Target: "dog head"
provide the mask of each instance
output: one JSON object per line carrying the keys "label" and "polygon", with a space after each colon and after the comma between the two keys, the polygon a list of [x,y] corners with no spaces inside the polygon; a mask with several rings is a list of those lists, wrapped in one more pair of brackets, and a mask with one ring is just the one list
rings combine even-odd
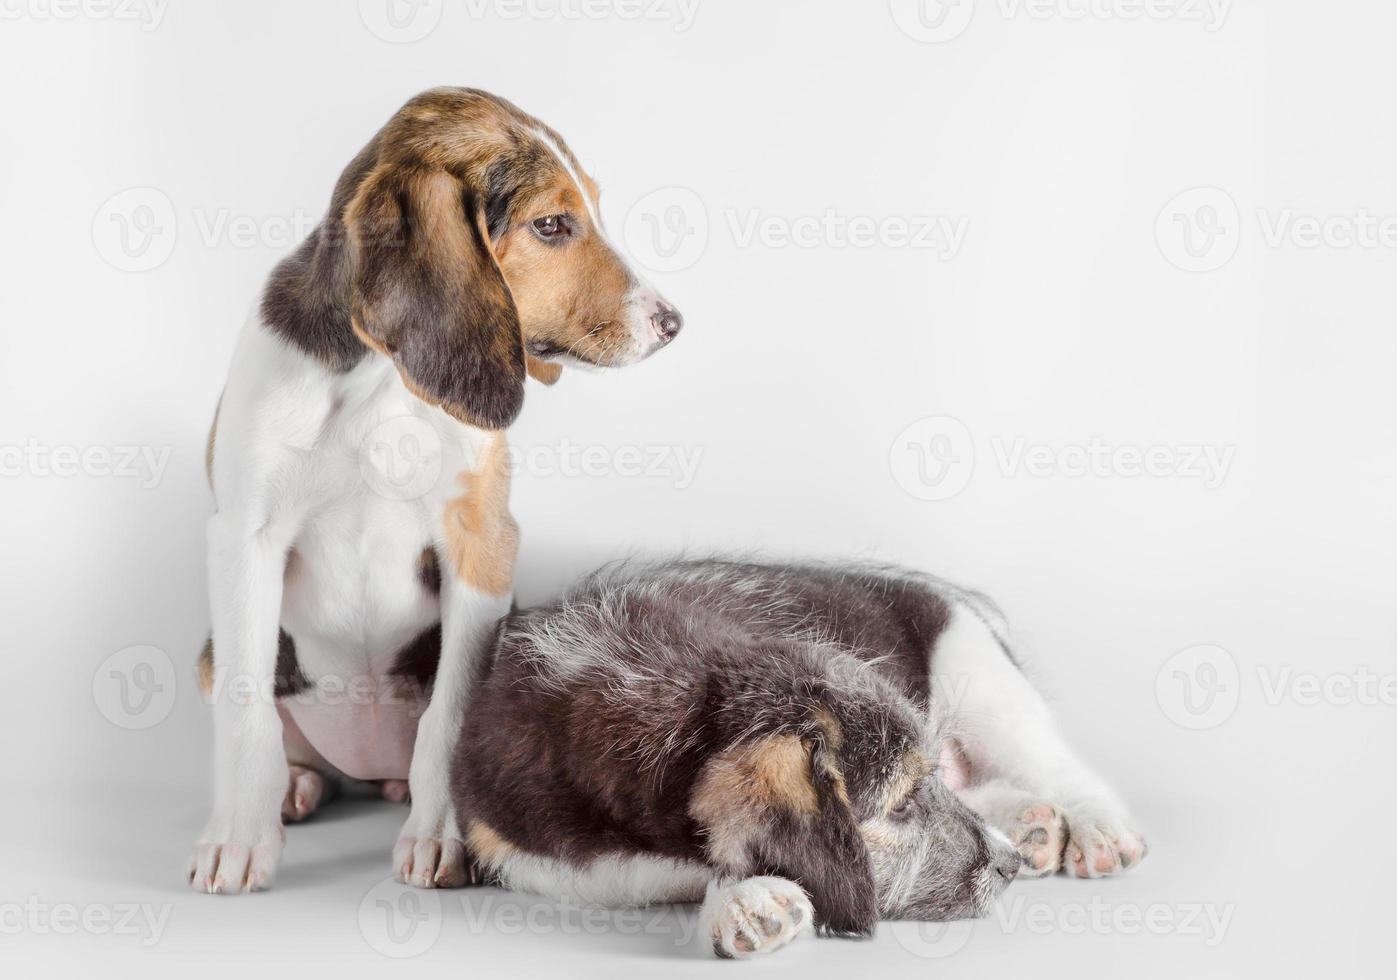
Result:
{"label": "dog head", "polygon": [[811,666],[827,683],[794,734],[788,720],[775,732],[730,750],[708,765],[695,796],[695,814],[709,829],[710,851],[740,874],[775,874],[795,880],[809,893],[821,930],[838,935],[869,935],[878,919],[946,920],[981,916],[1019,870],[1020,857],[1008,840],[960,801],[937,775],[938,748],[925,732],[925,721],[910,703],[863,662],[837,654]]}
{"label": "dog head", "polygon": [[626,263],[607,238],[599,218],[597,187],[556,132],[504,100],[474,89],[434,89],[411,100],[391,119],[341,176],[325,233],[343,229],[345,283],[353,332],[363,343],[391,357],[413,392],[468,424],[491,429],[509,425],[522,405],[525,370],[547,383],[556,379],[561,363],[619,367],[642,359],[673,340],[682,324],[679,314]]}

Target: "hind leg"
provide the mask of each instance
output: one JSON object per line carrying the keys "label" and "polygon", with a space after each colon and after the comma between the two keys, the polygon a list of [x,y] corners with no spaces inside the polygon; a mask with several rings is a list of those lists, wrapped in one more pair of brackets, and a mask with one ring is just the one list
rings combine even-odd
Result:
{"label": "hind leg", "polygon": [[289,770],[288,788],[281,810],[284,824],[303,821],[335,796],[342,776],[308,741],[290,713],[279,706],[283,729],[283,743],[286,751]]}
{"label": "hind leg", "polygon": [[[1100,877],[1132,867],[1146,856],[1145,842],[1118,796],[1077,757],[1058,732],[1046,704],[1006,654],[997,637],[975,612],[958,603],[931,656],[932,716],[942,720],[953,733],[968,766],[967,787],[960,792],[968,804],[1016,842],[1032,873],[1045,874],[1058,867],[1078,877]],[[1062,844],[1056,864],[1052,851]]]}

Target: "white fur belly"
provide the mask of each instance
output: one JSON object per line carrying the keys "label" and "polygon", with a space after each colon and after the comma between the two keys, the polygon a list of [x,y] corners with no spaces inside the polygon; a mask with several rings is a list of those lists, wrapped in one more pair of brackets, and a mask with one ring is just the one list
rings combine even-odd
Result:
{"label": "white fur belly", "polygon": [[431,545],[432,531],[420,507],[367,493],[340,499],[314,516],[298,537],[288,563],[284,582],[282,625],[295,644],[297,665],[310,686],[282,704],[315,754],[341,772],[358,779],[407,779],[418,722],[430,693],[411,679],[392,674],[403,650],[439,620],[439,602],[422,575],[422,552]]}

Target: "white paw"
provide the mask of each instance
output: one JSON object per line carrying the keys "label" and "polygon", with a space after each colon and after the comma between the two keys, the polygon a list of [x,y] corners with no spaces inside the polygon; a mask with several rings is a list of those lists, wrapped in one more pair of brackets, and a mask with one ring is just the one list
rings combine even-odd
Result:
{"label": "white paw", "polygon": [[235,819],[226,819],[215,816],[208,825],[196,844],[188,866],[188,882],[194,890],[210,894],[236,894],[264,890],[272,884],[283,847],[284,832],[279,821],[259,830],[234,829],[246,825]]}
{"label": "white paw", "polygon": [[477,883],[478,873],[474,863],[468,859],[467,848],[449,817],[433,818],[420,816],[415,805],[394,848],[393,861],[396,877],[400,882],[422,888],[458,887]]}
{"label": "white paw", "polygon": [[813,928],[813,908],[804,891],[792,881],[763,875],[724,885],[710,882],[701,912],[702,919],[708,930],[715,954],[723,958],[745,958],[774,951]]}
{"label": "white paw", "polygon": [[1136,865],[1146,856],[1148,848],[1139,831],[1130,826],[1130,820],[1115,808],[1108,805],[1088,805],[1067,810],[1066,817],[1069,837],[1062,859],[1063,870],[1077,877],[1096,878],[1119,873]]}
{"label": "white paw", "polygon": [[1067,839],[1067,825],[1063,813],[1051,803],[1035,802],[1022,808],[1015,817],[1011,826],[1006,828],[1009,838],[1024,860],[1020,875],[1029,878],[1051,875],[1060,868]]}

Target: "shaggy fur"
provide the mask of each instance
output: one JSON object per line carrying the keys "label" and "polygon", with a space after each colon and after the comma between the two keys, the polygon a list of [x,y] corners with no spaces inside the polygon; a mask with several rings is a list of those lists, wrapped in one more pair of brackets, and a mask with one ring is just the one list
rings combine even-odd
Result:
{"label": "shaggy fur", "polygon": [[[1020,858],[1009,842],[955,796],[937,775],[942,746],[929,717],[933,694],[929,657],[957,605],[987,610],[987,603],[933,580],[892,569],[778,566],[721,561],[618,565],[595,574],[554,604],[509,616],[498,628],[493,654],[482,668],[453,767],[453,798],[483,866],[505,884],[537,885],[540,862],[572,883],[580,872],[620,860],[659,859],[678,869],[702,868],[711,879],[792,880],[810,897],[817,926],[827,933],[867,935],[879,917],[943,919],[980,915],[1018,870]],[[759,950],[764,934],[738,931],[730,946],[717,925],[713,937],[721,956]],[[793,908],[777,890],[774,908]]]}

